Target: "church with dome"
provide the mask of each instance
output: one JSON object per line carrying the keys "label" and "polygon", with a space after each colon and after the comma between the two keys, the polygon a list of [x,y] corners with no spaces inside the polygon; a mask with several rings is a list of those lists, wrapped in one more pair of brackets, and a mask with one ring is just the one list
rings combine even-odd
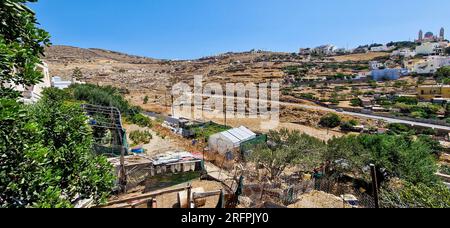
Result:
{"label": "church with dome", "polygon": [[419,32],[418,39],[415,41],[419,43],[428,42],[438,42],[445,41],[445,32],[444,28],[441,28],[440,33],[439,31],[439,36],[436,35],[432,32],[428,32],[424,34],[424,33],[421,29]]}

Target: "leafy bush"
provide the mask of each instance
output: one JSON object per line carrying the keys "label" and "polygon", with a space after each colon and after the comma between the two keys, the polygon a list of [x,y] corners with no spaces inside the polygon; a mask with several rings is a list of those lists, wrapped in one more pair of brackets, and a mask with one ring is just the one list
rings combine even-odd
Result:
{"label": "leafy bush", "polygon": [[195,138],[200,139],[207,139],[212,135],[225,131],[230,130],[231,128],[227,126],[217,124],[213,122],[210,122],[206,124],[201,126],[195,126],[191,128],[188,128],[188,129],[193,131],[195,135]]}
{"label": "leafy bush", "polygon": [[450,77],[450,66],[445,66],[447,67],[443,67],[439,69],[438,69],[434,76],[435,78],[440,79],[440,80],[445,79]]}
{"label": "leafy bush", "polygon": [[429,128],[425,128],[427,129],[424,129],[418,132],[421,133],[419,134],[431,136],[436,135],[438,135],[438,131],[434,129]]}
{"label": "leafy bush", "polygon": [[423,111],[414,111],[416,112],[412,112],[411,115],[413,118],[419,119],[426,118],[427,116],[427,114]]}
{"label": "leafy bush", "polygon": [[395,46],[397,50],[398,49],[404,49],[402,48],[414,49],[416,48],[418,44],[414,42],[408,41],[402,41],[398,42],[391,42],[387,44],[388,47]]}
{"label": "leafy bush", "polygon": [[437,156],[443,151],[443,148],[439,141],[435,140],[432,136],[424,133],[431,133],[424,130],[419,132],[422,135],[417,136],[420,141],[427,145],[430,149],[430,153]]}
{"label": "leafy bush", "polygon": [[146,144],[150,143],[150,142],[153,138],[152,134],[148,131],[142,131],[136,130],[138,131],[132,131],[129,136],[132,141],[136,144]]}
{"label": "leafy bush", "polygon": [[382,190],[380,197],[380,205],[384,208],[450,208],[450,190],[444,185],[440,184],[430,185],[428,186],[424,184],[420,183],[418,184],[406,183],[399,188],[394,188],[392,187]]}
{"label": "leafy bush", "polygon": [[355,126],[359,124],[358,123],[356,120],[351,120],[347,122],[342,122],[340,126],[341,130],[344,131],[353,131]]}
{"label": "leafy bush", "polygon": [[140,113],[140,108],[130,105],[128,101],[125,100],[120,90],[116,88],[109,86],[100,86],[89,84],[85,84],[81,85],[75,85],[71,86],[68,93],[72,93],[72,97],[69,96],[65,99],[73,99],[86,102],[90,104],[102,106],[110,106],[118,108],[122,114],[124,116],[132,123],[140,126],[141,127],[153,127],[152,121],[146,116]]}
{"label": "leafy bush", "polygon": [[317,99],[314,94],[310,93],[302,93],[300,94],[296,94],[295,98],[296,97],[297,97],[301,99],[316,100],[317,100]]}
{"label": "leafy bush", "polygon": [[329,98],[329,102],[334,105],[337,105],[341,102],[336,98],[331,98],[330,100]]}
{"label": "leafy bush", "polygon": [[420,103],[416,105],[411,105],[403,103],[396,103],[393,107],[400,109],[401,112],[405,114],[410,114],[414,117],[419,118],[430,118],[436,115],[440,112],[443,107],[429,103]]}
{"label": "leafy bush", "polygon": [[398,97],[395,99],[395,103],[401,103],[411,105],[417,105],[419,101],[417,98],[413,97]]}
{"label": "leafy bush", "polygon": [[78,84],[70,86],[70,90],[73,94],[73,98],[80,101],[84,101],[90,104],[102,106],[110,106],[118,108],[124,116],[132,116],[140,112],[140,108],[131,106],[128,101],[125,100],[119,89],[109,86],[100,86],[89,84]]}
{"label": "leafy bush", "polygon": [[128,119],[131,123],[135,124],[141,127],[149,127],[149,128],[153,127],[153,123],[150,118],[142,114],[139,113],[132,116]]}
{"label": "leafy bush", "polygon": [[363,105],[360,99],[356,98],[354,99],[353,99],[350,101],[351,105],[351,106],[355,107],[359,107]]}
{"label": "leafy bush", "polygon": [[443,174],[448,175],[450,175],[450,166],[448,165],[442,165],[440,168],[440,172]]}
{"label": "leafy bush", "polygon": [[383,168],[393,177],[397,177],[408,181],[414,184],[418,183],[433,184],[439,182],[435,174],[437,171],[437,167],[433,149],[429,141],[427,141],[420,137],[415,139],[407,135],[361,135],[359,136],[349,136],[341,138],[333,139],[328,142],[329,149],[325,155],[325,159],[331,161],[344,161],[347,165],[343,167],[336,166],[339,169],[343,169],[347,172],[356,172],[360,174],[368,174],[361,169],[371,163],[382,169]]}
{"label": "leafy bush", "polygon": [[[408,82],[404,81],[403,81],[397,80],[399,81],[395,81],[393,86],[396,88],[400,88],[404,87],[408,85]],[[401,98],[408,98],[406,97],[398,97]]]}
{"label": "leafy bush", "polygon": [[321,118],[319,125],[326,128],[334,128],[338,127],[341,123],[341,119],[337,114],[331,113]]}
{"label": "leafy bush", "polygon": [[2,138],[1,154],[8,159],[0,159],[0,207],[71,207],[73,201],[79,198],[92,198],[99,203],[104,201],[113,188],[115,178],[112,172],[113,168],[104,156],[95,156],[92,151],[93,138],[91,129],[87,124],[87,118],[79,105],[67,103],[60,99],[61,92],[55,89],[47,89],[41,101],[35,105],[26,107],[1,102],[5,109],[15,112],[6,115],[2,114],[0,118],[1,130],[0,134]]}

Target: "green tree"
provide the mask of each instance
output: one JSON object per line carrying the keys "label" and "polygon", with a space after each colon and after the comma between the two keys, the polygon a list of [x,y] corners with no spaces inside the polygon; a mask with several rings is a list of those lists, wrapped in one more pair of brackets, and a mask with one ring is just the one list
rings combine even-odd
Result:
{"label": "green tree", "polygon": [[77,84],[70,87],[71,92],[71,96],[76,100],[86,102],[90,104],[102,106],[110,106],[118,108],[124,116],[132,116],[140,112],[140,109],[129,104],[129,103],[123,96],[120,90],[111,86],[100,86],[89,84]]}
{"label": "green tree", "polygon": [[337,114],[331,113],[321,118],[319,125],[326,128],[334,128],[338,127],[341,123],[341,119]]}
{"label": "green tree", "polygon": [[268,135],[269,142],[268,145],[263,145],[259,147],[251,154],[250,159],[260,165],[262,165],[269,175],[270,180],[274,180],[281,175],[286,168],[297,165],[301,165],[304,170],[309,171],[321,163],[321,154],[325,151],[326,147],[323,142],[312,137],[302,134],[297,131],[290,131],[286,129],[283,129],[279,131],[271,131]]}
{"label": "green tree", "polygon": [[358,175],[363,173],[362,169],[367,163],[370,159],[370,155],[369,153],[360,142],[360,139],[356,136],[347,136],[349,137],[334,138],[328,141],[328,146],[327,150],[324,154],[324,160],[329,161],[331,165],[332,172],[327,175],[339,175],[345,173],[352,173]]}
{"label": "green tree", "polygon": [[139,113],[130,117],[128,120],[133,123],[141,127],[147,127],[151,128],[153,127],[153,123],[151,119],[148,117],[140,113]]}
{"label": "green tree", "polygon": [[419,101],[416,97],[412,97],[400,96],[402,97],[397,97],[395,100],[396,103],[401,103],[411,105],[416,105],[420,102]]}
{"label": "green tree", "polygon": [[41,63],[40,56],[44,55],[44,47],[50,43],[48,33],[43,30],[36,27],[37,22],[34,13],[24,4],[28,2],[36,2],[36,0],[27,1],[25,0],[4,0],[0,2],[0,97],[15,99],[19,97],[20,93],[14,90],[13,85],[20,85],[31,86],[39,83],[43,76],[41,72],[36,69],[36,65]]}
{"label": "green tree", "polygon": [[360,99],[356,98],[354,99],[352,99],[350,103],[352,104],[350,105],[354,107],[358,107],[362,106],[362,103]]}
{"label": "green tree", "polygon": [[80,68],[78,67],[77,67],[73,70],[72,77],[72,81],[78,80],[76,81],[78,81],[82,79],[83,78],[83,74]]}
{"label": "green tree", "polygon": [[147,104],[149,100],[149,97],[147,96],[145,96],[143,100],[143,104]]}
{"label": "green tree", "polygon": [[450,79],[450,66],[446,66],[437,70],[437,71],[434,75],[435,78],[440,82],[445,84],[449,84],[450,82],[449,77]]}
{"label": "green tree", "polygon": [[72,200],[77,197],[88,198],[92,198],[98,202],[103,201],[113,188],[115,178],[112,172],[112,165],[102,156],[97,156],[92,152],[93,142],[92,129],[87,124],[87,118],[79,104],[66,103],[62,98],[61,91],[57,89],[47,89],[42,100],[31,108],[32,116],[39,129],[42,129],[42,145],[48,149],[49,153],[45,157],[48,166],[47,169],[58,174],[57,178],[59,181],[57,185],[65,196]]}
{"label": "green tree", "polygon": [[341,130],[344,131],[352,131],[357,124],[358,126],[358,122],[355,120],[351,120],[347,122],[342,122],[340,126]]}
{"label": "green tree", "polygon": [[129,136],[131,140],[132,140],[134,144],[149,144],[153,137],[151,133],[148,131],[142,131],[136,130],[138,131],[132,131]]}
{"label": "green tree", "polygon": [[421,138],[415,138],[408,135],[363,135],[357,136],[349,136],[333,139],[328,142],[328,149],[323,158],[330,162],[335,174],[349,173],[369,179],[368,173],[363,169],[370,164],[375,164],[379,169],[384,169],[393,177],[398,177],[414,184],[423,183],[428,185],[436,183],[438,180],[435,175],[437,171],[436,161],[434,157],[434,152],[432,144],[428,141]]}
{"label": "green tree", "polygon": [[401,134],[406,133],[411,134],[416,133],[411,128],[404,124],[398,123],[391,123],[393,124],[389,124],[388,127],[389,131],[394,134]]}
{"label": "green tree", "polygon": [[[65,102],[61,100],[62,92],[56,89],[49,89],[44,92],[44,98],[35,105],[27,107],[12,103],[6,110],[14,110],[9,113],[17,118],[1,118],[2,129],[14,132],[10,135],[2,131],[2,142],[6,141],[7,143],[2,145],[2,154],[0,176],[0,206],[5,207],[71,207],[75,199],[82,198],[91,198],[99,203],[104,201],[113,188],[115,178],[112,172],[112,167],[105,157],[95,156],[92,151],[93,138],[91,129],[87,124],[87,118],[79,105]],[[5,144],[10,146],[4,149]]]}
{"label": "green tree", "polygon": [[368,82],[369,86],[374,89],[376,89],[378,86],[377,82],[373,80],[372,80]]}

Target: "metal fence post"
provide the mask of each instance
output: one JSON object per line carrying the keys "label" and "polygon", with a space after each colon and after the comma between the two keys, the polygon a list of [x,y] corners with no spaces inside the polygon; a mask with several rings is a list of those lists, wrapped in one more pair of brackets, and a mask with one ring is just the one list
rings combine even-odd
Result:
{"label": "metal fence post", "polygon": [[379,201],[378,188],[378,184],[376,168],[374,164],[370,164],[372,178],[373,194],[374,199],[375,203],[375,208],[379,208]]}
{"label": "metal fence post", "polygon": [[192,190],[192,186],[189,182],[187,192],[187,206],[189,210],[191,207],[191,196]]}

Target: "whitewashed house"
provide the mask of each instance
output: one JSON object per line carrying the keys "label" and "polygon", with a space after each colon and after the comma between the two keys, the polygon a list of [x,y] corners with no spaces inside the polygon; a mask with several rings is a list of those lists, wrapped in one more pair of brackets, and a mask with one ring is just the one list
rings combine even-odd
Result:
{"label": "whitewashed house", "polygon": [[420,44],[422,45],[417,46],[415,51],[417,55],[435,55],[439,54],[439,53],[442,48],[441,44],[437,42],[428,42],[424,43]]}
{"label": "whitewashed house", "polygon": [[35,85],[30,86],[20,85],[8,85],[11,87],[15,90],[19,92],[21,92],[22,98],[21,96],[20,101],[26,104],[36,103],[40,98],[41,100],[42,93],[45,88],[47,88],[51,87],[51,81],[49,73],[48,66],[46,63],[44,63],[36,65],[37,70],[41,71],[43,75],[43,77],[40,83]]}
{"label": "whitewashed house", "polygon": [[416,52],[408,48],[403,48],[405,49],[396,50],[392,52],[391,56],[398,56],[408,58],[414,58],[412,57],[416,56]]}
{"label": "whitewashed house", "polygon": [[310,52],[313,54],[319,54],[328,56],[330,55],[334,55],[338,49],[336,46],[332,45],[324,45],[317,47],[311,50]]}
{"label": "whitewashed house", "polygon": [[387,45],[383,45],[381,46],[371,47],[370,50],[372,52],[385,52],[393,50],[395,47],[396,46],[392,46],[388,47]]}
{"label": "whitewashed house", "polygon": [[428,58],[421,62],[415,64],[411,70],[411,71],[416,73],[419,74],[434,74],[438,69],[446,66],[450,66],[450,57],[446,56],[429,56]]}
{"label": "whitewashed house", "polygon": [[72,83],[72,81],[63,81],[60,76],[56,76],[52,78],[52,86],[59,89],[64,89],[69,87]]}
{"label": "whitewashed house", "polygon": [[51,86],[55,88],[61,89],[65,89],[69,87],[73,84],[85,84],[85,82],[76,81],[74,78],[73,81],[63,81],[60,76],[56,76],[52,78],[52,81]]}
{"label": "whitewashed house", "polygon": [[377,70],[381,68],[385,67],[385,64],[377,61],[370,61],[369,64],[369,69],[372,70]]}

